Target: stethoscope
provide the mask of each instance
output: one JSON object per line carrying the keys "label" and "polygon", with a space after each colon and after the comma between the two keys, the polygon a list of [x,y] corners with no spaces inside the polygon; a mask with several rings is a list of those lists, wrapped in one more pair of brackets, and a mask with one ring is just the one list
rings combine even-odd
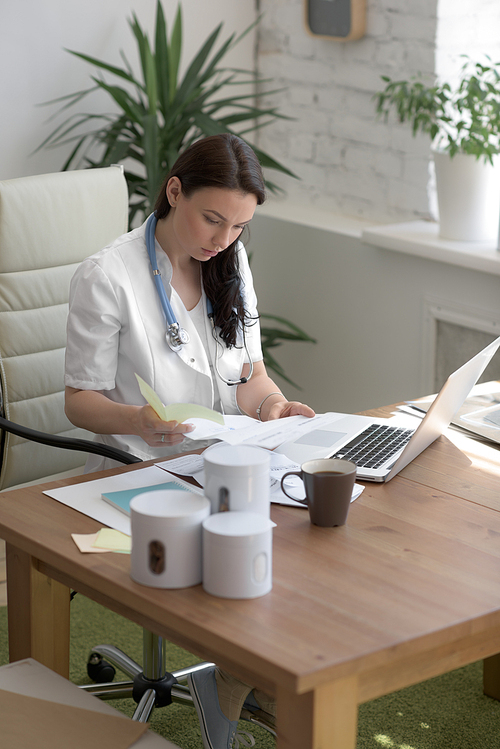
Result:
{"label": "stethoscope", "polygon": [[[166,341],[171,350],[178,353],[184,344],[188,343],[190,339],[186,330],[181,327],[176,318],[161,278],[161,273],[158,267],[155,245],[155,232],[157,219],[154,212],[148,219],[146,225],[146,245],[152,269],[153,276],[156,288],[167,323]],[[207,298],[207,314],[212,324],[212,333],[216,343],[215,370],[219,378],[227,385],[233,386],[246,383],[252,376],[254,367],[247,346],[245,332],[243,328],[243,338],[244,346],[250,365],[250,371],[247,377],[243,377],[237,380],[230,380],[223,377],[218,369],[218,358],[219,346],[222,346],[215,332],[214,316],[212,302]]]}

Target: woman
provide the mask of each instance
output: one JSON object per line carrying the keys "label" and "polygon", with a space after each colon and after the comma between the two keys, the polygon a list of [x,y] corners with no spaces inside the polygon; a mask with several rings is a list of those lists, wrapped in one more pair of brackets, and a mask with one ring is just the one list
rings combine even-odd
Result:
{"label": "woman", "polygon": [[[204,138],[190,146],[178,159],[162,186],[153,215],[144,225],[117,239],[114,243],[82,262],[71,283],[66,360],[66,414],[74,424],[97,433],[97,439],[148,460],[200,447],[200,443],[187,439],[193,427],[188,424],[162,421],[140,395],[135,372],[154,388],[163,403],[194,403],[230,414],[242,412],[265,421],[297,414],[314,416],[312,409],[298,402],[289,402],[269,376],[263,362],[255,294],[247,257],[239,238],[266,197],[262,171],[253,150],[237,136],[225,134]],[[198,712],[205,749],[229,749],[232,745],[241,711],[273,714],[273,701],[216,668],[190,676],[190,688]],[[184,342],[171,349],[165,339],[165,312],[156,289],[152,267],[156,263]],[[113,461],[91,455],[86,470],[97,470],[113,466]],[[146,237],[149,231],[154,249],[149,259]]]}
{"label": "woman", "polygon": [[[225,134],[201,139],[182,153],[165,181],[156,204],[155,251],[161,278],[177,319],[190,340],[175,353],[165,343],[165,317],[155,285],[145,240],[146,224],[117,239],[114,243],[82,263],[71,283],[66,360],[66,412],[70,421],[99,435],[98,440],[127,451],[143,459],[160,458],[196,447],[194,442],[185,440],[192,428],[189,424],[161,421],[150,406],[144,404],[134,373],[139,374],[158,394],[163,403],[195,403],[230,414],[242,412],[265,421],[297,414],[312,416],[314,411],[302,403],[289,402],[268,376],[262,358],[256,300],[245,250],[239,239],[266,194],[260,165],[252,149],[235,135]],[[113,462],[91,455],[87,465],[87,471],[111,467]],[[213,322],[207,315],[207,298],[213,307]]]}

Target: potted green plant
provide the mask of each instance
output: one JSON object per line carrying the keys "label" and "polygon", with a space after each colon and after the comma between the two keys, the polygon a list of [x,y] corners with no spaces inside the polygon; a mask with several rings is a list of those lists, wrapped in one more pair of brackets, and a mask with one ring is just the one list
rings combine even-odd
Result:
{"label": "potted green plant", "polygon": [[[136,40],[141,71],[138,78],[122,51],[123,67],[117,67],[76,51],[67,50],[99,70],[100,76],[92,75],[92,87],[45,103],[62,105],[55,117],[71,108],[96,91],[107,92],[116,110],[111,114],[77,113],[69,116],[51,132],[38,148],[52,148],[71,143],[72,149],[62,170],[79,167],[99,167],[119,163],[124,163],[130,198],[130,223],[135,216],[149,213],[163,178],[181,151],[200,137],[223,132],[233,132],[244,138],[280,118],[288,119],[273,107],[260,107],[255,104],[255,84],[262,86],[267,82],[258,79],[253,71],[225,67],[221,65],[224,57],[253,28],[254,23],[238,36],[232,34],[216,48],[223,24],[219,24],[210,34],[187,66],[185,73],[180,77],[183,28],[180,3],[169,38],[162,3],[158,0],[156,9],[155,42],[154,47],[134,14],[129,24]],[[252,145],[263,167],[280,171],[294,177],[293,173],[266,153]],[[110,84],[103,75],[111,75],[116,81]],[[275,91],[260,91],[261,99]],[[278,188],[268,180],[268,187],[273,191]]]}
{"label": "potted green plant", "polygon": [[[116,109],[112,114],[79,113],[71,115],[55,128],[39,147],[55,148],[70,143],[73,149],[61,169],[101,167],[123,162],[128,185],[130,205],[129,224],[150,212],[163,179],[181,151],[201,136],[231,131],[244,138],[280,118],[287,118],[272,107],[260,107],[255,104],[255,85],[267,83],[257,79],[254,72],[223,67],[221,63],[226,54],[249,32],[253,25],[237,37],[233,33],[216,49],[223,23],[217,26],[187,66],[183,77],[179,75],[183,33],[182,14],[180,5],[169,37],[162,4],[157,0],[154,48],[134,15],[129,23],[138,47],[141,77],[137,78],[122,52],[124,67],[120,68],[75,51],[68,51],[101,71],[118,79],[118,83],[108,83],[103,76],[92,76],[93,84],[89,89],[64,96],[46,104],[60,104],[59,114],[78,104],[95,91],[107,92]],[[287,341],[315,341],[303,329],[280,317],[263,314],[268,322],[262,326],[262,345],[266,366],[294,386],[298,387],[286,374],[270,350]],[[294,177],[293,173],[266,153],[251,144],[264,168],[277,170]],[[267,186],[272,191],[279,189],[267,179]],[[251,90],[247,93],[241,93],[245,86]],[[260,93],[261,98],[274,91]],[[230,92],[236,87],[238,93]]]}
{"label": "potted green plant", "polygon": [[486,63],[474,62],[464,55],[465,61],[460,71],[456,85],[438,81],[427,83],[420,77],[409,80],[395,81],[382,75],[386,87],[375,95],[377,113],[387,119],[391,112],[395,112],[399,121],[411,125],[413,136],[420,132],[430,135],[436,171],[436,180],[440,221],[440,236],[450,239],[477,241],[491,241],[497,238],[500,199],[500,62],[492,63],[488,57]]}

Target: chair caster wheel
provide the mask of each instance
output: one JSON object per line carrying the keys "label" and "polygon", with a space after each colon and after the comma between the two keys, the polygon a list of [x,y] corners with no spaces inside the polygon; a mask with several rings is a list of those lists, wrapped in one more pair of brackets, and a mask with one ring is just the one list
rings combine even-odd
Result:
{"label": "chair caster wheel", "polygon": [[112,665],[103,659],[99,653],[94,652],[89,655],[87,666],[87,673],[90,679],[96,683],[105,683],[113,681],[116,671]]}

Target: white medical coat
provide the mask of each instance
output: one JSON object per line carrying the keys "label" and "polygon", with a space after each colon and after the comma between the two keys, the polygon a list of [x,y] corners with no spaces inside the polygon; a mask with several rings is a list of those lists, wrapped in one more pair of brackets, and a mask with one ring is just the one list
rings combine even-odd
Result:
{"label": "white medical coat", "polygon": [[[230,414],[239,413],[236,397],[237,386],[226,386],[219,377],[212,378],[209,360],[201,338],[180,298],[171,286],[172,267],[166,254],[156,242],[158,266],[176,318],[189,335],[190,340],[177,354],[169,348],[165,340],[166,321],[155,286],[145,240],[145,223],[81,263],[71,281],[67,337],[65,384],[76,389],[104,391],[105,395],[115,402],[141,406],[145,404],[134,373],[139,374],[157,393],[164,404],[179,403],[194,403],[212,408],[218,395],[224,412]],[[140,437],[132,435],[98,435],[96,439],[129,452],[145,460],[181,452],[180,446],[151,448]],[[243,364],[248,361],[240,336],[236,347],[228,349],[222,341],[218,348],[218,366],[222,376],[233,381],[240,378]],[[245,307],[250,316],[257,317],[257,302],[245,249],[241,243],[237,248]],[[253,361],[263,360],[258,319],[246,327],[246,345]],[[204,315],[205,329],[212,363],[215,359],[216,345],[208,315]],[[115,464],[98,456],[90,456],[86,470],[98,470]],[[194,449],[198,444],[187,440],[183,449]],[[203,305],[206,310],[206,298],[203,290]]]}

